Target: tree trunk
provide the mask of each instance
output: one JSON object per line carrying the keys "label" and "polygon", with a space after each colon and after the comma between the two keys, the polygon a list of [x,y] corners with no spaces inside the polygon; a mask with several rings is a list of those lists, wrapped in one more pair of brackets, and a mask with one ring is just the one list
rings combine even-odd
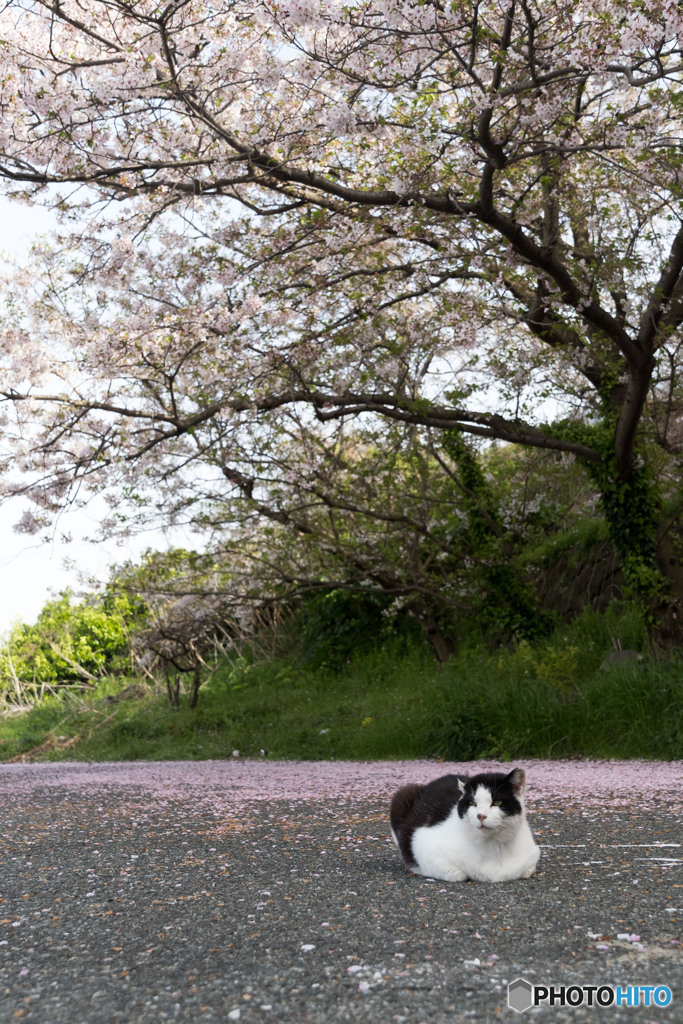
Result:
{"label": "tree trunk", "polygon": [[675,531],[676,524],[661,524],[657,539],[657,560],[658,568],[669,584],[669,591],[661,602],[655,613],[656,625],[656,640],[666,647],[679,646],[683,644],[683,563],[677,549]]}
{"label": "tree trunk", "polygon": [[192,710],[197,706],[198,700],[198,694],[201,684],[201,667],[198,663],[195,667],[193,673],[192,688],[190,698],[189,706]]}
{"label": "tree trunk", "polygon": [[680,523],[676,520],[665,522],[662,517],[662,496],[658,485],[646,467],[633,469],[624,480],[606,463],[604,468],[588,467],[600,489],[602,505],[612,542],[617,552],[628,592],[641,602],[651,617],[652,627],[651,640],[665,647],[671,647],[682,643],[681,612],[683,605],[683,567],[680,554]]}
{"label": "tree trunk", "polygon": [[427,608],[421,601],[414,601],[408,607],[409,612],[413,614],[428,637],[431,643],[438,661],[444,663],[448,661],[453,654],[455,649],[452,641],[442,633],[436,621]]}
{"label": "tree trunk", "polygon": [[178,673],[174,673],[174,680],[172,684],[171,679],[171,673],[169,667],[165,665],[164,669],[166,685],[170,708],[175,709],[179,709],[180,704],[179,700],[180,692],[180,677]]}

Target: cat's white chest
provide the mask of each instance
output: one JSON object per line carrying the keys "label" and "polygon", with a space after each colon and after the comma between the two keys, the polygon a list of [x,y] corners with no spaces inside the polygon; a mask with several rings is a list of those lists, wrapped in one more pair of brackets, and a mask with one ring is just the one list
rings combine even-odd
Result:
{"label": "cat's white chest", "polygon": [[533,872],[540,854],[525,818],[521,816],[512,829],[508,828],[497,833],[474,828],[468,820],[461,819],[455,806],[449,817],[439,824],[416,828],[412,836],[412,851],[419,873],[431,877],[454,881],[469,879],[485,881],[500,881],[530,876]]}

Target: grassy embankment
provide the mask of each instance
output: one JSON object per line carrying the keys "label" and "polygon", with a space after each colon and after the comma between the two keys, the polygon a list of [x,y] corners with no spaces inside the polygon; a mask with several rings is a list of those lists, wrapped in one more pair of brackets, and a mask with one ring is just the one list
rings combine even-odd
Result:
{"label": "grassy embankment", "polygon": [[[299,759],[384,759],[432,756],[461,760],[484,757],[502,760],[530,757],[683,758],[683,658],[658,659],[645,653],[645,634],[638,617],[614,611],[602,616],[587,612],[543,642],[491,651],[482,647],[462,652],[444,667],[435,663],[429,652],[414,642],[394,643],[356,657],[341,669],[297,664],[295,658],[251,665],[245,660],[221,668],[201,691],[197,709],[170,710],[163,692],[117,703],[105,700],[131,681],[105,681],[87,693],[66,689],[57,697],[46,698],[33,710],[0,718],[0,760],[6,761],[26,753],[34,760],[206,759],[231,757],[234,749],[242,756]],[[646,654],[641,662],[600,672],[600,664],[612,648],[612,636]]]}

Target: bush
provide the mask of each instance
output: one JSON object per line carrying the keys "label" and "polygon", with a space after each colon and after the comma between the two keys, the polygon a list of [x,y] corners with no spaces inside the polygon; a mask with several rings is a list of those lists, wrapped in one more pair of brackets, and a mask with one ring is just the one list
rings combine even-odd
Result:
{"label": "bush", "polygon": [[0,656],[0,669],[4,686],[15,677],[23,683],[50,683],[58,681],[71,681],[100,675],[117,655],[125,654],[127,646],[125,623],[125,599],[121,600],[117,607],[107,610],[88,601],[72,605],[72,595],[67,591],[45,605],[39,615],[35,625],[20,624],[14,627]]}
{"label": "bush", "polygon": [[300,663],[315,668],[327,667],[337,672],[356,657],[361,657],[387,642],[419,642],[423,634],[418,624],[406,611],[392,612],[393,599],[385,594],[373,592],[356,592],[334,589],[319,593],[305,601],[300,608],[295,623],[295,629],[299,637]]}
{"label": "bush", "polygon": [[647,632],[643,612],[633,605],[614,605],[602,616],[588,608],[570,624],[535,646],[525,642],[488,656],[480,650],[456,658],[446,669],[450,685],[441,691],[430,717],[425,753],[455,760],[486,758],[508,760],[517,757],[555,757],[568,756],[677,758],[683,756],[683,661],[676,657],[664,662],[647,657],[640,663],[600,671],[600,664],[613,648],[612,638],[619,640],[624,648],[646,650]]}

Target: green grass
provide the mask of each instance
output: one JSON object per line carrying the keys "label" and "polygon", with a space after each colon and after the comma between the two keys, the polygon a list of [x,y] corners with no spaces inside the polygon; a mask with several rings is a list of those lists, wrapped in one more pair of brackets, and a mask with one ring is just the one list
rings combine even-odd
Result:
{"label": "green grass", "polygon": [[589,676],[559,685],[544,675],[525,675],[513,657],[499,659],[499,668],[490,662],[472,666],[472,677],[436,704],[425,750],[455,761],[487,757],[505,761],[521,757],[556,758],[574,756],[617,758],[680,759],[683,755],[683,661],[679,659],[665,663],[645,659],[643,663]]}
{"label": "green grass", "polygon": [[[353,668],[338,674],[326,668],[312,669],[279,662],[251,666],[244,664],[222,670],[201,690],[198,708],[189,710],[186,696],[179,711],[169,709],[165,694],[103,708],[105,713],[116,716],[104,724],[99,691],[68,711],[64,699],[49,698],[33,711],[0,719],[0,759],[5,760],[39,744],[50,730],[66,738],[81,733],[83,740],[64,751],[52,750],[36,755],[45,760],[62,758],[102,760],[145,759],[197,759],[230,757],[234,749],[247,756],[257,756],[266,748],[271,757],[300,758],[384,758],[421,756],[431,689],[417,685],[425,657],[418,651],[404,657],[397,674],[395,660],[384,651],[363,658]],[[432,664],[432,688],[441,686],[438,670]],[[98,720],[93,719],[90,707],[99,711]]]}
{"label": "green grass", "polygon": [[418,642],[387,643],[376,652],[358,655],[340,670],[302,665],[293,658],[270,663],[225,665],[201,691],[198,708],[189,710],[186,695],[179,711],[169,710],[165,695],[151,693],[146,699],[105,704],[102,697],[127,683],[107,681],[86,696],[69,694],[48,698],[32,711],[0,718],[0,760],[7,760],[50,739],[64,738],[31,756],[41,760],[205,759],[230,757],[236,748],[242,756],[259,756],[264,749],[270,758],[313,759],[386,759],[437,756],[453,759],[586,756],[597,757],[677,759],[683,757],[683,658],[658,659],[646,655],[641,663],[601,672],[598,665],[612,649],[612,635],[624,646],[646,651],[646,633],[640,616],[630,609],[611,609],[604,615],[587,612],[543,642],[490,651],[482,647],[462,651],[445,666],[439,666]]}

